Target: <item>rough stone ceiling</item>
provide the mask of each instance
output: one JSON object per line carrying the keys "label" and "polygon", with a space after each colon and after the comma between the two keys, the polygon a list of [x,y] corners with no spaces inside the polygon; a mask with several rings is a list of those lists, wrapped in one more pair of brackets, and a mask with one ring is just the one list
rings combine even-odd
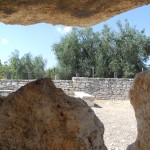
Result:
{"label": "rough stone ceiling", "polygon": [[79,1],[73,0],[0,0],[0,22],[2,22],[8,24],[17,24],[26,25],[38,23],[42,22],[46,22],[54,25],[59,24],[61,24],[71,26],[82,26],[82,27],[94,25],[110,18],[116,15],[121,13],[143,5],[149,4],[150,0],[77,0]]}

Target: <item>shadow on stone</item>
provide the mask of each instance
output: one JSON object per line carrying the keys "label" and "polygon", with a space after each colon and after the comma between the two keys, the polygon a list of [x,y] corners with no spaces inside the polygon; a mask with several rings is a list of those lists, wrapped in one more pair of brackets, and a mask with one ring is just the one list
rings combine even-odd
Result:
{"label": "shadow on stone", "polygon": [[94,107],[98,108],[102,108],[100,105],[96,104],[94,104]]}

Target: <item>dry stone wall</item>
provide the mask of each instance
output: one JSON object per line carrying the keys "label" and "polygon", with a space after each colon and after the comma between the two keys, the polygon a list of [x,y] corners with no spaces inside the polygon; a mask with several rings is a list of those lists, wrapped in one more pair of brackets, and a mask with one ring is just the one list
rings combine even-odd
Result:
{"label": "dry stone wall", "polygon": [[72,80],[55,80],[53,81],[55,85],[57,88],[61,88],[65,91],[69,91],[73,92],[74,90],[74,86],[72,85],[74,85]]}
{"label": "dry stone wall", "polygon": [[31,80],[12,80],[4,79],[0,79],[0,95],[5,96],[6,96],[13,91],[15,91],[21,87],[22,86],[28,83],[29,82],[31,82]]}
{"label": "dry stone wall", "polygon": [[15,90],[28,83],[29,82],[31,82],[31,80],[13,80],[1,79],[0,82],[0,90]]}
{"label": "dry stone wall", "polygon": [[133,83],[133,79],[123,78],[120,79],[116,78],[78,78],[74,77],[73,80],[73,84],[75,92],[76,91],[83,91],[93,95],[97,98],[95,99],[101,99],[106,100],[110,99],[119,100],[124,100],[129,99],[128,94],[129,90]]}
{"label": "dry stone wall", "polygon": [[[66,92],[81,91],[94,95],[96,98],[97,99],[101,99],[106,100],[110,99],[115,100],[124,100],[129,99],[128,94],[129,90],[133,83],[133,79],[124,78],[118,79],[120,78],[95,78],[77,77],[73,77],[72,80],[55,80],[53,81],[56,86],[56,87],[61,88]],[[31,82],[31,80],[0,80],[0,94],[2,95],[6,95],[12,91],[14,91],[29,82]]]}

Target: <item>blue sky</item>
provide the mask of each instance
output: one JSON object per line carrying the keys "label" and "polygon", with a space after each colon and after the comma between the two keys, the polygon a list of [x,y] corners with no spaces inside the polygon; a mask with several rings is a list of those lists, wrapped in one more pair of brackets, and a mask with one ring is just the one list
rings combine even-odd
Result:
{"label": "blue sky", "polygon": [[[57,65],[57,61],[55,56],[51,48],[54,43],[59,42],[61,37],[65,35],[67,33],[71,31],[72,27],[61,26],[61,25],[57,26],[53,26],[49,24],[43,23],[32,25],[27,26],[13,25],[6,25],[2,23],[0,23],[0,58],[2,62],[3,63],[8,60],[10,55],[15,49],[19,50],[20,54],[20,58],[21,57],[25,54],[30,52],[33,56],[42,55],[47,61],[47,68],[49,67],[53,67]],[[145,29],[145,34],[150,37],[150,5],[146,5],[130,11],[123,13],[97,25],[93,26],[94,31],[100,31],[102,28],[104,24],[108,24],[112,29],[116,29],[116,22],[119,20],[123,22],[127,18],[129,22],[132,27],[137,26],[135,27],[139,30]]]}

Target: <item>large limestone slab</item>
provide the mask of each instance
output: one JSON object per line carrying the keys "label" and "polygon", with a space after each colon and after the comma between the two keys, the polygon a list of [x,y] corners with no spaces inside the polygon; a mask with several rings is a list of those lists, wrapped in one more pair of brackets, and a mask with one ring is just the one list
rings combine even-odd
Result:
{"label": "large limestone slab", "polygon": [[77,0],[79,1],[73,0],[1,0],[0,3],[0,22],[6,23],[9,24],[19,24],[26,25],[33,24],[41,22],[45,22],[53,24],[59,24],[75,26],[90,26],[101,22],[121,13],[132,9],[150,3],[150,0]]}
{"label": "large limestone slab", "polygon": [[76,91],[75,93],[74,91],[74,96],[78,98],[80,98],[85,101],[88,105],[88,106],[93,107],[94,107],[94,101],[95,97],[87,93],[80,91]]}
{"label": "large limestone slab", "polygon": [[130,91],[130,100],[132,105],[134,109],[137,122],[137,130],[138,132],[137,137],[135,143],[134,143],[127,148],[127,150],[150,150],[150,71],[147,71],[140,73],[136,76],[134,80],[134,84],[131,90]]}
{"label": "large limestone slab", "polygon": [[8,95],[8,97],[1,99],[0,108],[0,150],[106,150],[103,139],[104,127],[102,123],[96,116],[93,111],[85,102],[80,99],[75,98],[67,96],[62,90],[55,87],[53,83],[50,79],[42,79],[29,83],[15,92]]}

